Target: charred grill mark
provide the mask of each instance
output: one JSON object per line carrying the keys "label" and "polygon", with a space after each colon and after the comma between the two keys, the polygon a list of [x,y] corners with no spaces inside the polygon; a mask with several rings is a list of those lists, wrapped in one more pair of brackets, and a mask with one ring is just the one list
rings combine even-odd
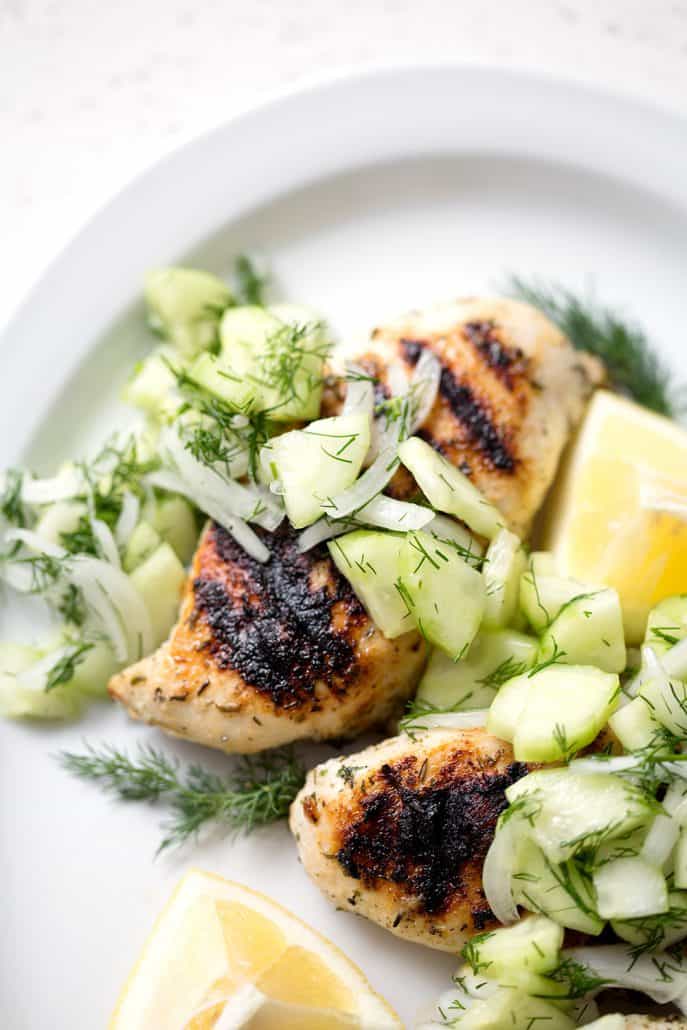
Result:
{"label": "charred grill mark", "polygon": [[[365,611],[345,579],[334,568],[323,545],[303,555],[298,552],[295,533],[286,527],[270,535],[271,560],[263,565],[250,558],[225,530],[213,523],[206,539],[207,569],[200,565],[200,576],[194,581],[195,616],[202,615],[212,635],[208,648],[220,668],[236,670],[248,685],[268,696],[277,707],[287,710],[307,705],[312,711],[317,705],[315,684],[322,683],[332,692],[341,697],[356,680],[356,656],[351,636],[363,622],[368,621]],[[310,577],[314,567],[326,565],[325,585],[313,590]],[[341,631],[334,630],[333,608],[339,617],[344,614]]]}
{"label": "charred grill mark", "polygon": [[528,367],[528,361],[520,348],[508,347],[499,339],[496,325],[491,321],[465,323],[462,328],[463,336],[473,345],[484,360],[487,366],[491,369],[510,391],[513,391],[515,378],[524,374]]}
{"label": "charred grill mark", "polygon": [[482,455],[494,468],[502,471],[511,472],[515,470],[516,460],[510,451],[507,443],[502,434],[492,420],[486,406],[480,402],[469,385],[460,382],[447,367],[443,365],[440,379],[439,392],[467,432],[471,441],[479,450]]}
{"label": "charred grill mark", "polygon": [[423,349],[427,346],[427,341],[405,338],[400,338],[400,344],[402,351],[403,357],[406,363],[414,367],[418,362]]}
{"label": "charred grill mark", "polygon": [[493,918],[483,894],[475,885],[475,869],[481,870],[482,863],[492,839],[497,818],[506,806],[505,789],[528,771],[523,763],[512,763],[500,772],[468,765],[464,753],[458,750],[447,755],[440,773],[431,784],[423,783],[420,776],[422,764],[412,755],[399,762],[382,766],[375,781],[361,801],[361,815],[344,829],[337,860],[348,875],[371,887],[377,886],[380,880],[399,885],[419,900],[421,911],[429,915],[438,915],[450,909],[455,893],[466,890],[474,924],[482,927]]}

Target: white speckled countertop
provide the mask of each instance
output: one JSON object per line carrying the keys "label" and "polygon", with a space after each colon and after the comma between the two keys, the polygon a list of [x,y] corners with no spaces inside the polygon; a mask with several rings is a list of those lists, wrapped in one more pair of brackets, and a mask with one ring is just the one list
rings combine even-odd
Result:
{"label": "white speckled countertop", "polygon": [[276,91],[307,79],[366,64],[449,59],[535,68],[629,92],[687,112],[687,0],[359,0],[116,0],[0,0],[0,326],[50,259],[98,206],[136,173],[175,146]]}

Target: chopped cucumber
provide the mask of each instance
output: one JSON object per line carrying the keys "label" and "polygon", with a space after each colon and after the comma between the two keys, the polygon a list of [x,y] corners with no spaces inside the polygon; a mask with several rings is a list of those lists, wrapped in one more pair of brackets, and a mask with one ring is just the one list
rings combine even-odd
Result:
{"label": "chopped cucumber", "polygon": [[662,913],[630,920],[613,920],[612,927],[617,936],[632,945],[662,951],[683,938],[687,935],[687,891],[671,891],[668,895],[668,909]]}
{"label": "chopped cucumber", "polygon": [[514,677],[503,684],[490,706],[487,722],[487,732],[503,740],[511,742],[515,734],[518,721],[521,717],[527,703],[531,685],[531,681],[527,673]]}
{"label": "chopped cucumber", "polygon": [[668,893],[665,879],[661,871],[639,857],[625,857],[605,864],[593,872],[593,882],[597,900],[597,909],[601,918],[612,919],[627,919],[638,918],[666,912],[668,908]]}
{"label": "chopped cucumber", "polygon": [[567,602],[547,628],[541,639],[539,659],[545,661],[560,654],[560,660],[572,665],[584,664],[597,667],[609,673],[621,673],[626,666],[626,654],[621,606],[617,592],[612,589],[603,589],[592,593],[585,594]]}
{"label": "chopped cucumber", "polygon": [[470,964],[475,972],[482,970],[491,978],[510,969],[527,970],[534,973],[546,973],[554,969],[559,963],[564,931],[559,925],[545,916],[534,915],[521,919],[517,924],[473,937],[463,949],[463,956]]}
{"label": "chopped cucumber", "polygon": [[357,477],[368,450],[370,442],[370,419],[366,414],[335,416],[312,422],[306,429],[288,431],[270,442],[270,459],[274,464],[283,489],[283,497],[288,517],[295,528],[303,528],[311,524],[327,511],[331,512],[331,497],[351,486]]}
{"label": "chopped cucumber", "polygon": [[447,516],[437,514],[424,528],[424,531],[429,533],[437,539],[454,546],[468,561],[473,555],[476,563],[483,555],[485,550],[483,546],[469,530],[459,522]]}
{"label": "chopped cucumber", "polygon": [[83,705],[83,695],[69,684],[60,685],[49,691],[31,686],[23,685],[20,678],[22,673],[26,673],[36,664],[44,661],[47,656],[44,652],[28,646],[0,642],[0,715],[11,718],[68,719],[78,715]]}
{"label": "chopped cucumber", "polygon": [[642,684],[639,697],[649,706],[652,715],[658,722],[675,735],[681,737],[687,737],[687,684],[681,680],[669,679],[664,674]]}
{"label": "chopped cucumber", "polygon": [[469,479],[430,446],[418,437],[410,437],[399,446],[399,458],[412,474],[420,488],[434,508],[460,518],[473,532],[492,540],[504,525],[504,519],[492,503],[488,501]]}
{"label": "chopped cucumber", "polygon": [[84,654],[75,667],[73,676],[65,685],[65,689],[73,689],[94,697],[106,697],[108,682],[121,666],[116,659],[109,642],[103,639],[93,642],[92,647]]}
{"label": "chopped cucumber", "polygon": [[406,535],[401,551],[399,567],[402,589],[414,621],[427,640],[439,647],[456,660],[462,657],[476,636],[483,616],[485,604],[485,591],[483,577],[451,548],[439,543],[429,533],[417,532]]}
{"label": "chopped cucumber", "polygon": [[532,551],[527,561],[527,568],[536,576],[557,577],[559,574],[558,568],[554,554],[549,551]]}
{"label": "chopped cucumber", "polygon": [[59,501],[48,506],[43,513],[35,528],[36,533],[45,540],[58,546],[62,544],[62,536],[73,532],[78,528],[81,517],[88,511],[83,503],[72,501]]}
{"label": "chopped cucumber", "polygon": [[329,542],[328,546],[330,554],[339,571],[351,584],[356,594],[378,627],[387,638],[393,638],[414,629],[414,624],[408,613],[407,607],[397,589],[399,556],[404,537],[390,533],[360,530],[345,535]]}
{"label": "chopped cucumber", "polygon": [[563,862],[581,850],[608,840],[618,839],[638,827],[648,825],[655,813],[653,800],[636,786],[608,773],[580,773],[567,769],[546,769],[532,772],[509,787],[505,793],[510,804],[519,801],[532,812],[532,831],[534,839],[553,862]]}
{"label": "chopped cucumber", "polygon": [[523,709],[518,708],[513,739],[513,749],[516,760],[531,762],[550,762],[568,758],[592,742],[604,726],[617,705],[619,689],[618,677],[588,666],[572,666],[552,666],[524,677],[530,684]]}
{"label": "chopped cucumber", "polygon": [[589,588],[577,581],[556,576],[540,575],[530,567],[523,574],[520,581],[520,609],[536,633],[543,633],[565,605],[576,597],[589,592]]}
{"label": "chopped cucumber", "polygon": [[675,847],[674,856],[674,866],[673,873],[675,886],[680,889],[687,889],[687,828],[682,827],[680,831],[678,841]]}
{"label": "chopped cucumber", "polygon": [[637,697],[618,709],[609,719],[610,728],[626,751],[640,750],[650,744],[655,735],[659,725],[652,715],[651,708],[642,697]]}
{"label": "chopped cucumber", "polygon": [[178,267],[158,269],[147,274],[145,285],[145,297],[154,326],[158,326],[184,356],[191,356],[216,344],[219,321],[222,313],[234,300],[228,288],[220,279],[204,271]]}
{"label": "chopped cucumber", "polygon": [[205,352],[196,359],[188,370],[189,378],[229,406],[236,409],[237,414],[249,412],[258,405],[259,389],[257,385],[246,380],[245,374],[238,374],[224,361],[217,356]]}
{"label": "chopped cucumber", "polygon": [[535,639],[512,630],[480,630],[467,653],[459,662],[455,662],[439,648],[433,651],[417,692],[417,700],[439,708],[448,708],[469,710],[489,707],[496,694],[496,690],[505,680],[529,668],[535,660],[537,645]]}
{"label": "chopped cucumber", "polygon": [[154,646],[159,646],[167,637],[177,617],[182,589],[186,578],[185,571],[174,551],[169,544],[162,543],[152,555],[131,573],[131,581],[144,600],[151,620],[154,642]]}
{"label": "chopped cucumber", "polygon": [[516,614],[519,598],[520,579],[525,569],[526,560],[521,541],[517,536],[506,529],[501,529],[495,536],[488,547],[483,570],[486,592],[486,604],[484,616],[484,626],[490,628],[499,628],[510,624]]}
{"label": "chopped cucumber", "polygon": [[182,564],[187,565],[190,561],[197,546],[199,534],[198,526],[193,508],[184,498],[177,496],[170,496],[157,501],[151,515],[152,525],[163,541],[167,542],[173,548]]}
{"label": "chopped cucumber", "polygon": [[136,526],[130,537],[125,550],[122,563],[125,572],[130,573],[150,557],[160,544],[161,538],[154,528],[147,521],[141,521]]}
{"label": "chopped cucumber", "polygon": [[[544,1000],[565,1010],[569,1010],[574,1002],[569,998],[570,988],[568,983],[555,980],[543,974],[512,966],[496,975],[498,979],[499,986],[513,988],[523,992],[529,996]],[[560,931],[563,936],[563,928],[554,923]]]}
{"label": "chopped cucumber", "polygon": [[170,365],[174,366],[179,363],[178,355],[171,346],[162,346],[152,351],[136,368],[132,377],[123,390],[122,399],[127,403],[142,410],[156,418],[174,415],[180,405],[180,397],[176,390],[176,377]]}
{"label": "chopped cucumber", "polygon": [[687,637],[687,593],[667,598],[660,602],[649,614],[644,644],[650,646],[654,651],[659,656]]}
{"label": "chopped cucumber", "polygon": [[231,370],[231,374],[255,388],[254,406],[258,410],[270,412],[270,417],[276,421],[315,420],[319,413],[322,389],[322,372],[328,349],[324,327],[312,311],[294,306],[278,306],[268,309],[247,306],[228,309],[223,316],[220,331],[222,346],[220,361]]}
{"label": "chopped cucumber", "polygon": [[554,1005],[542,999],[529,996],[524,991],[500,986],[489,998],[477,1000],[465,1011],[460,1013],[459,1026],[461,1030],[530,1030],[534,1027],[545,1026],[547,1030],[573,1030],[575,1024],[569,1016]]}
{"label": "chopped cucumber", "polygon": [[532,840],[524,840],[519,850],[516,868],[513,878],[514,895],[516,903],[529,911],[545,915],[563,927],[598,936],[604,927],[604,923],[595,912],[595,905],[590,882],[571,861],[560,864],[552,863]]}

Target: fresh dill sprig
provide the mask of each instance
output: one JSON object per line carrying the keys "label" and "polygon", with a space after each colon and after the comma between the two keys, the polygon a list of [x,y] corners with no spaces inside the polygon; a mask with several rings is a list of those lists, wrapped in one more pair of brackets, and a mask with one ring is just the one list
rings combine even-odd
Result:
{"label": "fresh dill sprig", "polygon": [[422,720],[425,716],[449,714],[464,710],[463,707],[473,694],[473,690],[468,690],[452,706],[442,707],[421,699],[416,698],[408,702],[405,714],[399,721],[399,730],[406,733],[413,740],[414,734],[427,729],[427,725],[422,725]]}
{"label": "fresh dill sprig", "polygon": [[549,657],[535,664],[528,672],[528,678],[531,678],[543,670],[556,664],[562,663],[567,653],[559,647],[555,639],[552,639],[553,645],[553,652]]}
{"label": "fresh dill sprig", "polygon": [[570,999],[578,999],[611,983],[612,981],[596,976],[588,967],[572,958],[568,957],[561,961],[557,967],[546,976],[558,983],[564,984],[568,988],[567,993],[563,997]]}
{"label": "fresh dill sprig", "polygon": [[263,307],[265,303],[265,291],[270,278],[265,274],[261,275],[257,270],[254,262],[245,254],[241,254],[236,257],[234,264],[234,292],[238,303]]}
{"label": "fresh dill sprig", "polygon": [[523,661],[517,661],[511,654],[494,669],[484,677],[478,680],[478,684],[498,688],[502,686],[507,681],[523,673],[527,670],[527,663]]}
{"label": "fresh dill sprig", "polygon": [[546,284],[513,276],[507,285],[507,292],[535,306],[555,322],[576,348],[595,355],[604,362],[612,385],[642,405],[661,414],[671,417],[677,416],[684,407],[674,386],[674,376],[655,351],[645,332],[639,325],[624,319],[613,310],[602,306],[589,297],[583,297],[558,284]]}
{"label": "fresh dill sprig", "polygon": [[16,526],[25,527],[27,523],[26,512],[21,498],[24,479],[24,474],[22,470],[15,468],[10,468],[5,472],[4,484],[0,498],[0,511],[7,521]]}
{"label": "fresh dill sprig", "polygon": [[232,774],[224,779],[196,764],[183,769],[176,760],[151,746],[142,746],[134,758],[114,747],[105,745],[98,749],[88,744],[85,753],[62,752],[58,759],[65,769],[83,779],[100,784],[106,790],[123,800],[152,802],[165,801],[171,809],[171,819],[162,826],[165,832],[157,853],[181,844],[195,835],[204,824],[213,821],[224,825],[232,833],[245,833],[286,816],[290,805],[304,782],[305,770],[291,749],[285,749],[253,756],[242,756]]}

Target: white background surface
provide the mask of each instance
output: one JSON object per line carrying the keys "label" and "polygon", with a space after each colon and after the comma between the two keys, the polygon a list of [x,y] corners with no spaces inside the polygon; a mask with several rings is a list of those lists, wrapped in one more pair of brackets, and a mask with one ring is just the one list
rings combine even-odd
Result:
{"label": "white background surface", "polygon": [[96,208],[135,174],[181,142],[217,124],[269,94],[303,80],[361,64],[440,58],[542,69],[614,88],[687,111],[687,0],[295,0],[116,0],[0,0],[0,326],[48,261]]}

